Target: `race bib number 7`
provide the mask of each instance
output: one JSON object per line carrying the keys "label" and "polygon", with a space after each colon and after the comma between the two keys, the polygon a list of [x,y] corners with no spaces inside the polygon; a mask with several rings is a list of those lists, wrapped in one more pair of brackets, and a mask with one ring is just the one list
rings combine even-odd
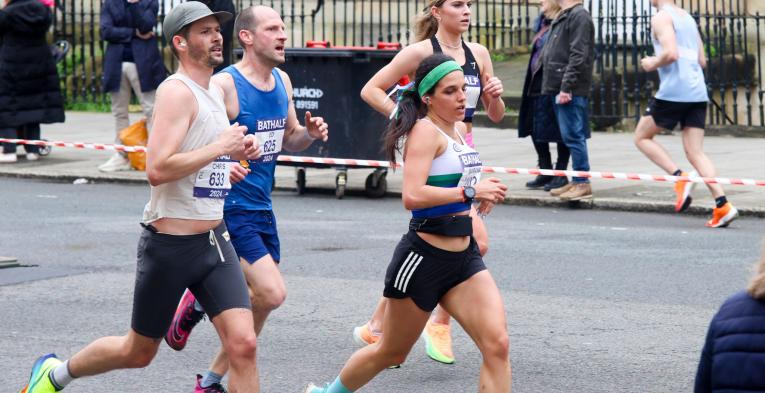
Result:
{"label": "race bib number 7", "polygon": [[229,156],[221,156],[209,164],[198,171],[195,180],[193,191],[193,196],[199,198],[210,198],[221,199],[226,197],[231,189],[230,176],[230,169],[233,162]]}

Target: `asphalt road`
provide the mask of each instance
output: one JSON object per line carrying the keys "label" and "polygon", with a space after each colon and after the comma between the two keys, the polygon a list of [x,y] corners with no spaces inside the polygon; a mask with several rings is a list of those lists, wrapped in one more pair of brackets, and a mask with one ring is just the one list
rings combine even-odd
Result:
{"label": "asphalt road", "polygon": [[[515,392],[690,392],[707,323],[722,300],[745,285],[750,269],[760,256],[765,219],[742,219],[726,230],[706,229],[702,217],[500,206],[487,219],[491,243],[486,262],[503,292],[511,337]],[[0,236],[0,256],[16,256],[26,267],[0,270],[0,364],[4,365],[0,392],[16,392],[25,382],[32,363],[41,353],[56,352],[64,359],[96,337],[124,334],[130,322],[135,253],[141,212],[148,197],[148,187],[135,185],[97,184],[77,185],[1,178],[0,204],[4,211]],[[275,210],[282,239],[282,267],[289,290],[287,302],[270,317],[260,341],[259,358],[263,391],[280,393],[299,392],[307,381],[331,381],[355,348],[351,338],[352,327],[365,321],[382,291],[383,275],[395,244],[406,228],[408,215],[397,199],[369,200],[358,196],[336,201],[331,195],[276,193]],[[194,374],[204,371],[218,344],[211,324],[203,322],[195,331],[186,350],[179,354],[163,346],[155,362],[148,369],[123,371],[73,382],[66,392],[188,392],[193,390]],[[429,360],[419,344],[401,369],[382,372],[363,392],[475,392],[480,354],[462,330],[456,327],[453,337],[457,362],[449,367]]]}

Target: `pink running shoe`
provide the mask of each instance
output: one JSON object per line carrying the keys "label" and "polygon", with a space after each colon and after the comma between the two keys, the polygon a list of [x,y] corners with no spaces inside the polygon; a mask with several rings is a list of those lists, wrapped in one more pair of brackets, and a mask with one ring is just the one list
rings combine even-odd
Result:
{"label": "pink running shoe", "polygon": [[201,384],[204,376],[197,374],[196,377],[197,380],[195,388],[194,393],[227,393],[226,389],[219,383],[215,383],[208,387],[202,387]]}
{"label": "pink running shoe", "polygon": [[192,329],[204,318],[205,313],[195,310],[194,305],[196,300],[193,294],[187,289],[182,298],[175,313],[171,326],[165,336],[166,343],[173,349],[180,352],[186,345],[187,341]]}

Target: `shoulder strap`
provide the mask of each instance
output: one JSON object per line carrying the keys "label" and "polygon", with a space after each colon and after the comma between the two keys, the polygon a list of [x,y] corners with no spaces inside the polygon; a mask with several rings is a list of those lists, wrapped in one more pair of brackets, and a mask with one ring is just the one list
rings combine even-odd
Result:
{"label": "shoulder strap", "polygon": [[434,34],[430,39],[433,49],[433,53],[442,53],[443,51],[437,39]]}
{"label": "shoulder strap", "polygon": [[475,68],[478,73],[479,79],[480,80],[481,75],[481,71],[477,61],[476,60],[472,52],[467,44],[463,39],[462,41],[462,45],[465,55],[465,63],[466,65],[475,64]]}

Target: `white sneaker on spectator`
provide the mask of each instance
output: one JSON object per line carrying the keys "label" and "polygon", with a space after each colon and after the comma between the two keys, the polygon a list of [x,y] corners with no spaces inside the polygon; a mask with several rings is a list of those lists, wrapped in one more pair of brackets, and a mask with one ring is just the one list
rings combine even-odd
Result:
{"label": "white sneaker on spectator", "polygon": [[0,163],[13,163],[17,162],[17,158],[16,153],[3,153],[1,154],[0,155]]}
{"label": "white sneaker on spectator", "polygon": [[38,153],[26,153],[26,157],[27,161],[35,161],[39,160],[40,156]]}
{"label": "white sneaker on spectator", "polygon": [[127,171],[132,169],[129,162],[127,158],[118,153],[116,153],[105,163],[99,166],[98,169],[103,172]]}

